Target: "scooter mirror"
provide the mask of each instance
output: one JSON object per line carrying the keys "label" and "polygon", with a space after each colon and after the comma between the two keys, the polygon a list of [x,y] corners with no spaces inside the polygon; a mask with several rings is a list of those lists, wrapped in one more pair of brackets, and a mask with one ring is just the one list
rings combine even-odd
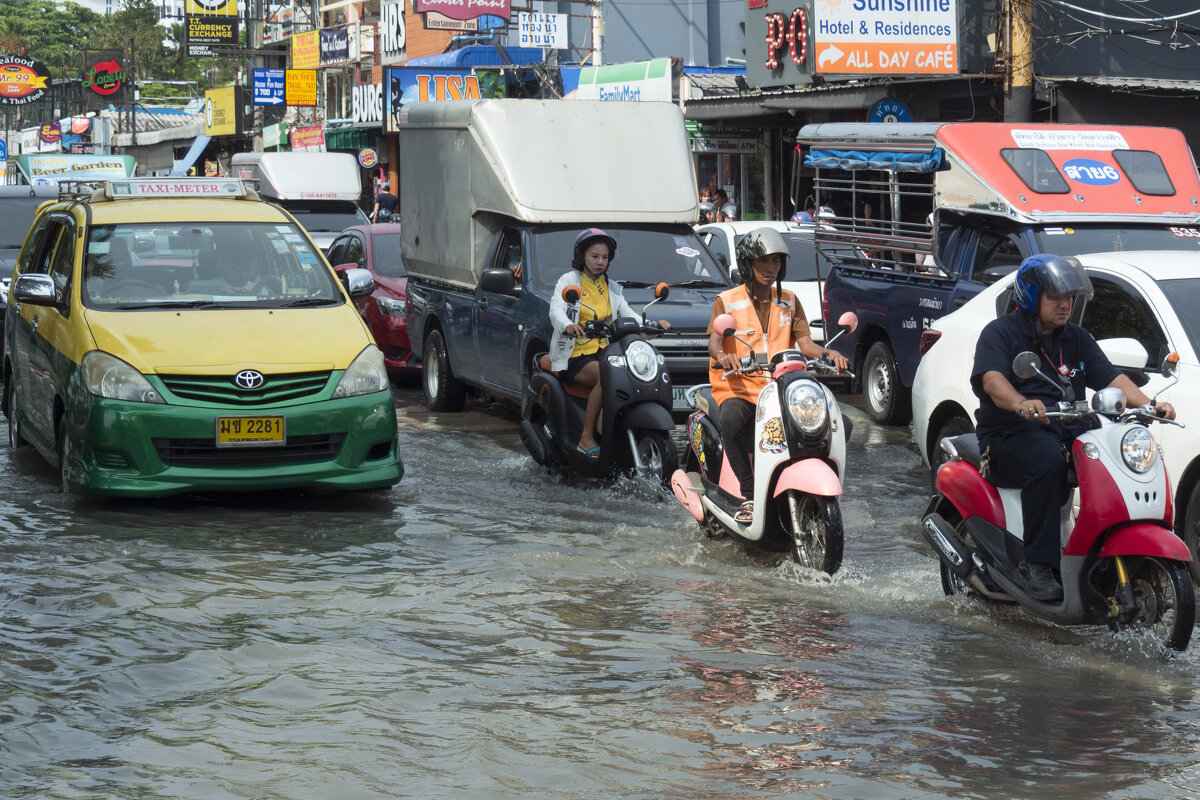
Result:
{"label": "scooter mirror", "polygon": [[569,305],[574,305],[579,301],[580,295],[579,288],[573,285],[569,285],[563,288],[562,295],[561,295],[564,301]]}
{"label": "scooter mirror", "polygon": [[858,325],[858,317],[854,312],[848,311],[839,316],[838,325],[847,328],[850,333],[853,333],[856,329]]}
{"label": "scooter mirror", "polygon": [[726,337],[734,335],[736,328],[736,320],[731,314],[720,314],[714,321],[713,326],[713,330],[719,333],[722,337]]}
{"label": "scooter mirror", "polygon": [[654,293],[655,299],[662,300],[666,299],[669,294],[669,284],[662,282],[655,287]]}
{"label": "scooter mirror", "polygon": [[1038,374],[1038,370],[1039,360],[1037,355],[1029,351],[1025,351],[1018,354],[1014,359],[1012,364],[1013,373],[1018,377],[1024,380],[1032,378]]}
{"label": "scooter mirror", "polygon": [[1178,371],[1179,354],[1176,352],[1171,352],[1164,360],[1161,367],[1161,374],[1165,377],[1174,377]]}

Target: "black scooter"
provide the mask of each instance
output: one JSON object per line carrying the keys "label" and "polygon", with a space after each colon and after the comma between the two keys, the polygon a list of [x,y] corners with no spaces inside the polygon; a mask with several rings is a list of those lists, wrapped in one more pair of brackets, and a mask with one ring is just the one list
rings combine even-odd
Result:
{"label": "black scooter", "polygon": [[[600,422],[599,457],[587,457],[575,448],[583,427],[589,387],[563,383],[550,368],[550,357],[545,352],[534,357],[530,378],[523,397],[520,437],[534,461],[564,476],[610,477],[629,472],[657,481],[666,488],[679,462],[671,434],[675,426],[672,416],[672,385],[662,357],[645,338],[663,333],[657,324],[647,321],[646,309],[668,296],[669,288],[664,282],[655,289],[655,299],[644,307],[641,321],[619,317],[610,324],[594,320],[583,325],[586,337],[607,339],[610,343],[600,351],[599,361],[603,400]],[[562,296],[571,307],[579,303],[579,287],[567,286]]]}

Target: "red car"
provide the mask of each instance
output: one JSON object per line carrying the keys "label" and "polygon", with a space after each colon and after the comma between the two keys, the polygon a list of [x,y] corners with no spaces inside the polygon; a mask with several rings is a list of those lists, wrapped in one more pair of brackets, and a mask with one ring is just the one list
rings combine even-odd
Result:
{"label": "red car", "polygon": [[337,268],[352,266],[369,270],[375,279],[375,289],[371,296],[357,300],[356,304],[368,323],[378,347],[383,351],[387,368],[390,372],[401,373],[419,369],[419,363],[415,365],[407,331],[405,316],[407,277],[401,256],[400,239],[401,225],[397,223],[382,223],[349,227],[337,236],[327,251],[329,262]]}

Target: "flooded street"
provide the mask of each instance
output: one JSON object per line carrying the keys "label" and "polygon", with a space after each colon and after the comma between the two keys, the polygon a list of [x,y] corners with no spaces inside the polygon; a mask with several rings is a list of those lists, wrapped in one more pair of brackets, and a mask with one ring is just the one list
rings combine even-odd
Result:
{"label": "flooded street", "polygon": [[428,415],[412,384],[397,390],[405,479],[391,491],[363,496],[231,496],[111,503],[65,497],[54,490],[56,473],[31,452],[0,449],[0,735],[0,796],[7,798],[648,798],[1200,798],[1200,644],[1174,660],[1136,637],[1060,628],[942,596],[937,569],[917,530],[929,480],[907,430],[875,427],[855,408],[843,513],[847,535],[844,567],[834,578],[756,556],[725,540],[709,540],[678,504],[638,484],[566,486],[537,468],[520,447],[515,408],[472,401],[464,414]]}

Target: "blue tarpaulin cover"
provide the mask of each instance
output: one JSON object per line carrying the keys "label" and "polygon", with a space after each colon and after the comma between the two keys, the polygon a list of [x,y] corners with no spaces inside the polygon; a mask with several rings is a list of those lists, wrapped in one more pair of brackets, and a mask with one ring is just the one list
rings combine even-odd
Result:
{"label": "blue tarpaulin cover", "polygon": [[851,170],[879,170],[927,173],[937,171],[943,168],[944,152],[940,147],[924,153],[872,151],[835,150],[812,148],[805,157],[805,166],[821,168],[837,168]]}

